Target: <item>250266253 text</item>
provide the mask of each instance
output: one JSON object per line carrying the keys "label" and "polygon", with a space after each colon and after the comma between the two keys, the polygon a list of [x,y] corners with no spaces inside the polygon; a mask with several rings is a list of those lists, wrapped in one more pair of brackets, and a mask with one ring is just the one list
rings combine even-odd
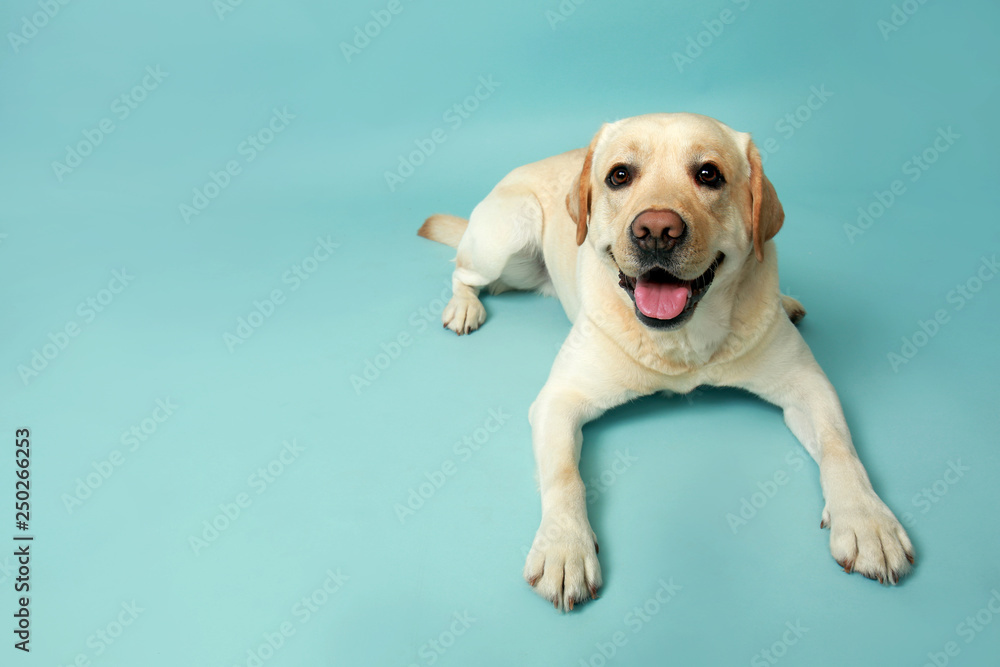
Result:
{"label": "250266253 text", "polygon": [[[14,648],[29,653],[30,635],[30,613],[29,609],[30,575],[30,549],[32,537],[23,534],[14,536],[14,553],[17,563],[17,576],[14,580],[14,589],[16,596],[16,609],[13,615],[15,622],[14,633],[15,639]],[[25,427],[15,431],[15,528],[23,533],[29,530],[30,512],[30,431]]]}

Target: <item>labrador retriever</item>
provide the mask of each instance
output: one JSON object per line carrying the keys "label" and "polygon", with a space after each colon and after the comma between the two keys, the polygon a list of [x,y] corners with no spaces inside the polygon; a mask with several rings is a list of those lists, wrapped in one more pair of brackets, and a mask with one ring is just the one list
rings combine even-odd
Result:
{"label": "labrador retriever", "polygon": [[536,290],[557,296],[574,325],[529,413],[542,505],[542,521],[526,560],[524,577],[537,593],[565,611],[595,595],[602,584],[597,539],[587,516],[585,488],[578,469],[584,424],[625,401],[657,392],[686,393],[701,385],[743,388],[782,408],[786,424],[818,464],[825,503],[820,527],[830,527],[830,553],[845,570],[894,585],[914,562],[912,543],[896,517],[876,494],[854,448],[837,395],[794,325],[805,313],[800,303],[780,293],[774,237],[783,224],[784,212],[751,137],[706,116],[682,113],[644,115],[603,125],[588,146],[515,169],[464,219],[441,214],[428,217],[418,234],[457,247],[452,297],[442,315],[444,326],[461,335],[477,330],[486,318],[479,291]]}

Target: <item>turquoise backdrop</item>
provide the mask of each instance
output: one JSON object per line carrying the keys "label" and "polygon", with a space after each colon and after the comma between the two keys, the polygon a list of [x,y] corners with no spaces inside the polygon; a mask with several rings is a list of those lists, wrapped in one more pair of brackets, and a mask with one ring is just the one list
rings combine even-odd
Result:
{"label": "turquoise backdrop", "polygon": [[[998,139],[1000,5],[983,1],[776,2],[715,0],[705,3],[364,0],[360,2],[9,0],[0,8],[0,334],[0,431],[8,444],[0,458],[0,599],[2,665],[318,665],[808,665],[997,665],[1000,652],[1000,472]],[[841,395],[857,446],[879,493],[907,525],[919,555],[915,573],[894,589],[841,572],[829,554],[817,472],[773,407],[742,393],[705,388],[685,397],[653,397],[627,405],[586,428],[582,465],[606,580],[600,599],[564,616],[536,596],[520,576],[540,516],[526,414],[569,327],[556,299],[511,293],[486,300],[490,318],[480,333],[459,339],[438,324],[454,251],[414,235],[424,217],[439,210],[466,215],[506,172],[525,163],[586,144],[602,122],[653,111],[702,112],[755,135],[788,217],[778,241],[782,287],[809,309],[801,330]],[[30,535],[30,653],[15,649],[18,602],[15,536]],[[30,526],[15,527],[15,429],[30,430]]]}

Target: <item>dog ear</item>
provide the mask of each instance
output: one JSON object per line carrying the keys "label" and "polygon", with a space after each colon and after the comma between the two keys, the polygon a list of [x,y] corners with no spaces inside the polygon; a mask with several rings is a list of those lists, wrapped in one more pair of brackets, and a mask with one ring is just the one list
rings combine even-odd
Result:
{"label": "dog ear", "polygon": [[576,239],[578,246],[583,244],[587,234],[591,205],[591,173],[595,147],[603,130],[603,126],[593,138],[588,148],[580,174],[574,179],[566,198],[566,208],[577,226],[577,232]]}
{"label": "dog ear", "polygon": [[750,231],[753,242],[755,254],[758,261],[763,261],[763,249],[764,243],[774,237],[782,227],[784,219],[784,212],[775,190],[769,179],[764,175],[760,154],[754,143],[750,139],[747,149],[747,156],[750,166],[750,182],[751,204]]}

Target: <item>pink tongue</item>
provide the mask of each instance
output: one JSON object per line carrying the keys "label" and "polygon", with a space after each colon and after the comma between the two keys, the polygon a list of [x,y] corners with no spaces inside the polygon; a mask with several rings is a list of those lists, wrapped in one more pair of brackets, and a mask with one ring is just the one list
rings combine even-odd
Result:
{"label": "pink tongue", "polygon": [[669,284],[652,282],[639,277],[635,289],[635,299],[638,310],[648,317],[664,320],[672,319],[678,316],[686,305],[690,292],[689,284]]}

